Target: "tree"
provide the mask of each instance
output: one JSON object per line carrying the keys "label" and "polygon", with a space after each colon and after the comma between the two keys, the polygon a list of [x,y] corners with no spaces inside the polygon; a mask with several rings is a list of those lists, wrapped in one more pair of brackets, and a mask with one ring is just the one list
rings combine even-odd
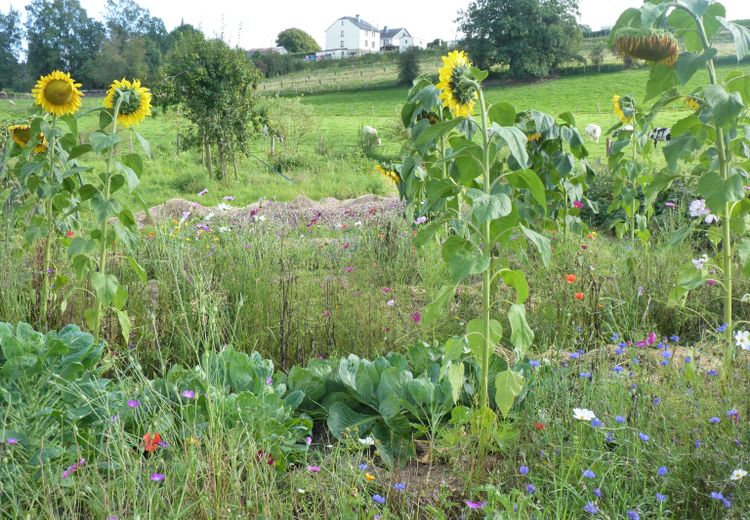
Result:
{"label": "tree", "polygon": [[598,44],[590,50],[589,55],[589,59],[591,60],[592,64],[596,66],[599,71],[604,60],[604,56],[606,48],[603,44]]}
{"label": "tree", "polygon": [[552,68],[574,55],[582,37],[576,19],[578,0],[474,0],[465,11],[459,13],[458,26],[465,36],[463,42],[466,49],[479,66],[488,68],[496,64],[507,65],[513,77],[520,78],[547,76]]}
{"label": "tree", "polygon": [[23,35],[19,12],[15,10],[11,7],[7,14],[0,13],[0,89],[7,88],[15,85],[19,75],[20,69],[18,61],[21,51]]}
{"label": "tree", "polygon": [[[28,47],[27,64],[30,74],[34,77],[38,77],[56,69],[73,72],[82,71],[86,63],[95,57],[105,37],[104,26],[99,22],[88,17],[86,10],[82,8],[78,0],[32,0],[27,7],[27,19],[26,23]],[[75,75],[86,84],[90,79],[79,74]]]}
{"label": "tree", "polygon": [[218,177],[225,178],[227,174],[227,160],[232,159],[237,176],[236,151],[244,151],[254,131],[257,120],[255,92],[261,76],[242,49],[232,49],[224,42],[218,39],[206,40],[201,33],[184,34],[165,58],[160,103],[164,106],[179,105],[193,125],[204,154],[204,164],[213,175],[212,156],[213,147],[218,151],[220,171]]}
{"label": "tree", "polygon": [[399,83],[406,85],[411,85],[414,80],[420,75],[419,50],[415,47],[411,47],[400,54],[399,59]]}
{"label": "tree", "polygon": [[307,54],[317,52],[321,50],[321,48],[312,36],[303,30],[295,28],[290,28],[279,33],[276,40],[276,45],[283,47],[290,53],[303,53]]}
{"label": "tree", "polygon": [[94,88],[107,88],[113,80],[124,77],[145,80],[150,77],[150,65],[147,59],[147,40],[142,37],[133,37],[124,39],[120,36],[114,36],[104,42],[95,59],[88,64],[85,74],[92,79]]}

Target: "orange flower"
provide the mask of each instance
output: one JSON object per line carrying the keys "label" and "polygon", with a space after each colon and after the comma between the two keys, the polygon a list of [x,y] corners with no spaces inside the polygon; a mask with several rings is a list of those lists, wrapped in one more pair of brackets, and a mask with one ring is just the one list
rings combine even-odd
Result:
{"label": "orange flower", "polygon": [[578,300],[583,300],[584,298],[584,294],[582,292],[578,292],[575,294],[575,298]]}
{"label": "orange flower", "polygon": [[367,481],[372,481],[376,480],[376,477],[368,472],[369,473],[365,473],[365,477]]}
{"label": "orange flower", "polygon": [[573,274],[569,274],[565,277],[567,283],[572,284],[577,281],[577,276]]}
{"label": "orange flower", "polygon": [[160,433],[146,433],[143,437],[145,451],[151,453],[155,452],[158,448],[161,441]]}
{"label": "orange flower", "polygon": [[534,427],[535,429],[540,431],[545,429],[545,427],[544,423],[540,422],[536,422],[534,425]]}

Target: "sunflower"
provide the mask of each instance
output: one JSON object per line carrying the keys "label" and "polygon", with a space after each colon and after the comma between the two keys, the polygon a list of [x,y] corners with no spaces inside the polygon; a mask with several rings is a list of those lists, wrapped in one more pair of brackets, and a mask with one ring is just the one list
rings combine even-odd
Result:
{"label": "sunflower", "polygon": [[655,29],[641,29],[629,27],[625,27],[618,30],[615,36],[615,44],[618,50],[624,55],[652,62],[661,63],[671,66],[676,62],[679,54],[679,46],[673,35],[667,31]]}
{"label": "sunflower", "polygon": [[59,116],[76,113],[80,108],[83,94],[78,88],[82,85],[74,81],[70,74],[56,70],[46,76],[41,77],[37,82],[32,92],[36,104],[41,106],[48,113]]}
{"label": "sunflower", "polygon": [[105,108],[112,109],[120,102],[117,118],[117,122],[125,127],[133,126],[139,123],[147,116],[151,114],[151,94],[148,88],[141,86],[140,80],[134,80],[131,82],[124,78],[121,80],[115,80],[111,85],[105,97],[104,102]]}
{"label": "sunflower", "polygon": [[443,65],[439,72],[439,82],[437,86],[441,91],[439,98],[443,101],[443,105],[448,108],[455,117],[466,117],[470,115],[478,97],[476,90],[472,87],[468,87],[462,84],[464,78],[470,70],[472,64],[467,55],[464,51],[454,51],[442,57]]}
{"label": "sunflower", "polygon": [[692,96],[685,96],[680,99],[686,105],[694,112],[698,111],[701,106],[700,101],[696,98]]}
{"label": "sunflower", "polygon": [[[20,125],[12,125],[8,127],[8,131],[12,139],[20,148],[25,148],[31,138],[31,126],[24,124]],[[42,133],[38,135],[38,143],[34,148],[33,153],[44,153],[47,148],[46,144],[47,144],[46,140]]]}
{"label": "sunflower", "polygon": [[377,172],[386,177],[392,181],[396,184],[400,184],[400,177],[398,173],[394,170],[385,168],[381,165],[377,164],[375,168]]}
{"label": "sunflower", "polygon": [[527,140],[530,142],[534,141],[535,142],[539,142],[542,137],[542,133],[536,132],[527,136]]}
{"label": "sunflower", "polygon": [[632,99],[628,96],[622,97],[618,95],[613,95],[612,101],[615,114],[622,123],[626,124],[631,123],[635,114],[635,105]]}

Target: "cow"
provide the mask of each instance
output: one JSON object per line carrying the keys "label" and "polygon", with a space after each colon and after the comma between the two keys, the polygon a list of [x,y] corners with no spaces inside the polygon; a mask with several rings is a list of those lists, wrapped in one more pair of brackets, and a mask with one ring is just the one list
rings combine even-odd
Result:
{"label": "cow", "polygon": [[601,127],[595,124],[588,124],[585,129],[585,134],[590,138],[597,143],[599,143],[600,138],[602,134],[602,130]]}
{"label": "cow", "polygon": [[361,132],[360,136],[362,147],[366,149],[370,149],[376,146],[381,146],[381,140],[378,136],[377,130],[370,126],[363,126]]}
{"label": "cow", "polygon": [[649,132],[648,136],[653,142],[655,147],[660,142],[669,142],[671,139],[671,129],[663,127],[655,127]]}

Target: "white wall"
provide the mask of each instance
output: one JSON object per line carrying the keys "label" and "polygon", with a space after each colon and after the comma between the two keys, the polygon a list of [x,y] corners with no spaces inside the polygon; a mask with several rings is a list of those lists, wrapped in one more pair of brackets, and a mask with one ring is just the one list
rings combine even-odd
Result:
{"label": "white wall", "polygon": [[361,54],[380,51],[380,33],[376,31],[366,31],[361,29],[349,20],[342,19],[337,21],[330,27],[326,33],[326,50],[331,50],[344,48]]}

